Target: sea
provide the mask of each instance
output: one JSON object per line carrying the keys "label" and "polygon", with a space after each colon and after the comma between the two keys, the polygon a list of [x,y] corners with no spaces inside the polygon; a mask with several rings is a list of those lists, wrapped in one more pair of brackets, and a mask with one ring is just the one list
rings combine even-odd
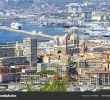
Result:
{"label": "sea", "polygon": [[[42,37],[38,37],[26,34],[21,33],[17,33],[4,30],[0,30],[0,42],[22,42],[24,38],[28,38],[28,37],[37,39],[39,41],[47,41],[48,39]],[[34,30],[38,31],[42,31],[42,33],[50,35],[64,35],[65,33],[65,31],[61,29],[62,30],[58,29],[51,27],[47,27],[45,28],[41,26],[33,24],[28,24],[30,23],[26,24],[26,22],[24,23],[22,22],[23,25],[22,30],[26,30],[30,31]],[[13,22],[11,21],[4,21],[0,22],[0,24],[6,26],[10,27],[10,24]]]}

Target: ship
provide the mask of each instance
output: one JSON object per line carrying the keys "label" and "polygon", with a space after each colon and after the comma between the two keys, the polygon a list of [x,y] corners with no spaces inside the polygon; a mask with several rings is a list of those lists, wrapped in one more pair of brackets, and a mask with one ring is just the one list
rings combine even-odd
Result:
{"label": "ship", "polygon": [[70,28],[74,25],[73,24],[69,23],[61,23],[49,22],[43,22],[42,21],[41,26],[46,27],[57,27],[66,28]]}
{"label": "ship", "polygon": [[15,23],[11,23],[11,28],[19,30],[23,29],[22,28],[22,24],[17,22],[13,22]]}

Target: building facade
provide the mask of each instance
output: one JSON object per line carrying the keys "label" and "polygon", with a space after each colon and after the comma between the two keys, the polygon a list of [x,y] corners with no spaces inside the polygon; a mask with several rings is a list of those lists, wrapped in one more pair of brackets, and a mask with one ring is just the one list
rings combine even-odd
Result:
{"label": "building facade", "polygon": [[0,45],[0,57],[14,57],[15,55],[15,43],[3,42],[1,42]]}
{"label": "building facade", "polygon": [[26,58],[27,56],[27,61],[29,62],[30,66],[36,62],[37,60],[37,40],[35,39],[27,38],[23,40],[23,45],[24,47],[23,54]]}
{"label": "building facade", "polygon": [[10,66],[8,67],[15,65],[13,66],[18,65],[28,65],[28,62],[26,61],[26,57],[3,57],[5,58],[0,58],[0,67],[6,66]]}

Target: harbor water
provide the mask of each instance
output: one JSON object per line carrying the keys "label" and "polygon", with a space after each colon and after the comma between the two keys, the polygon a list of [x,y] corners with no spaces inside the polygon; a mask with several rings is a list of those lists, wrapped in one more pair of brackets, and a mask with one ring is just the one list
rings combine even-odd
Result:
{"label": "harbor water", "polygon": [[[37,37],[30,35],[19,33],[11,32],[4,30],[0,30],[0,42],[16,42],[16,41],[20,42],[25,38],[27,37],[34,38],[38,39],[40,41],[45,40],[43,41],[47,40],[48,40],[48,39],[41,37]],[[30,31],[34,30],[38,31],[42,31],[42,33],[50,35],[64,35],[65,34],[64,30],[61,30],[53,28],[45,28],[37,25],[29,24],[31,25],[24,23],[26,24],[23,24],[22,30],[26,30]],[[8,22],[4,21],[6,22],[1,22],[3,26],[4,25],[10,27],[11,21],[6,21]]]}

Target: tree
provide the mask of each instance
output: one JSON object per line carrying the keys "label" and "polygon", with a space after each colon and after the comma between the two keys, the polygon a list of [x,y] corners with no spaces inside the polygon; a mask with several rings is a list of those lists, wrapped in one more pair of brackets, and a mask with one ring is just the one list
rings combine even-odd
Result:
{"label": "tree", "polygon": [[64,81],[54,80],[53,81],[50,85],[50,83],[46,83],[44,88],[43,88],[39,91],[44,92],[65,92],[67,90],[66,81],[62,80]]}
{"label": "tree", "polygon": [[45,87],[40,89],[41,92],[66,92],[68,85],[69,79],[67,71],[65,74],[65,77],[60,79],[58,77],[58,73],[54,75],[54,78],[52,82],[51,83],[47,82],[45,85]]}
{"label": "tree", "polygon": [[65,72],[65,77],[61,78],[58,78],[58,71],[54,72],[55,71],[42,71],[36,74],[41,74],[42,72],[46,74],[48,73],[52,73],[54,76],[53,80],[51,81],[47,81],[45,82],[45,86],[43,88],[39,89],[39,90],[34,88],[33,85],[34,87],[33,78],[31,78],[28,80],[26,80],[26,84],[25,84],[27,88],[28,93],[29,92],[33,91],[46,92],[66,92],[68,86],[69,78],[68,74],[69,73]]}
{"label": "tree", "polygon": [[110,89],[99,89],[95,91],[98,92],[102,92],[100,93],[110,92]]}
{"label": "tree", "polygon": [[25,81],[26,83],[25,84],[27,91],[27,92],[38,91],[40,91],[38,89],[34,88],[34,86],[33,77],[29,78],[31,79]]}
{"label": "tree", "polygon": [[43,70],[37,73],[39,76],[39,74],[43,74],[48,75],[46,74],[53,75],[55,74],[55,71],[53,70]]}

